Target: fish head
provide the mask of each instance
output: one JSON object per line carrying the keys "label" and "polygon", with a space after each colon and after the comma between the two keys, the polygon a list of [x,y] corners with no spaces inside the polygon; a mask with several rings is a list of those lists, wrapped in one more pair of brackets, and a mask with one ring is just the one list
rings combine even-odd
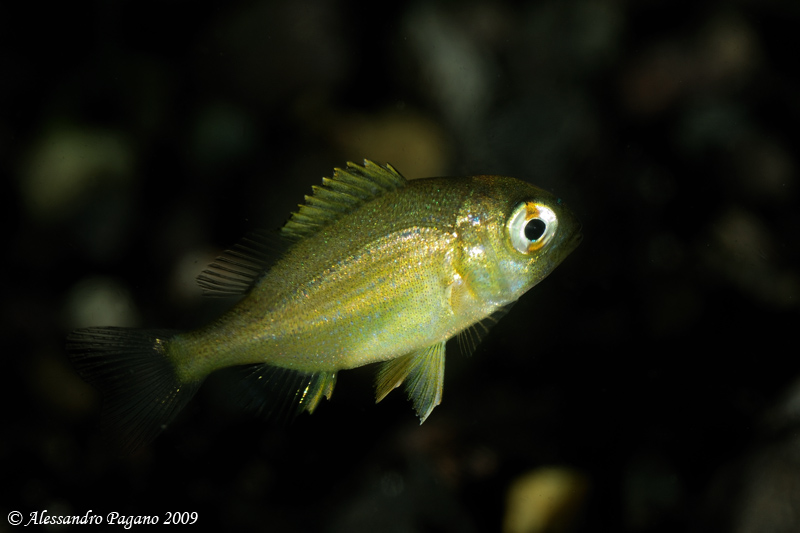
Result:
{"label": "fish head", "polygon": [[577,247],[581,240],[581,226],[577,218],[558,197],[544,190],[514,178],[497,176],[476,176],[472,178],[469,197],[462,204],[457,223],[459,269],[475,295],[488,305],[502,305],[514,301],[546,277]]}

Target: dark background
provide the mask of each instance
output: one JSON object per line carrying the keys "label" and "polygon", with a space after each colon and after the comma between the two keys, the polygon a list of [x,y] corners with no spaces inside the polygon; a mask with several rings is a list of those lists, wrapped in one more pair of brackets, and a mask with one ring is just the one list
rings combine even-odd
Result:
{"label": "dark background", "polygon": [[[562,472],[569,480],[561,514],[536,531],[691,531],[784,532],[800,530],[800,396],[797,327],[800,214],[797,197],[800,82],[797,59],[800,4],[793,0],[711,2],[601,1],[366,3],[329,0],[291,2],[124,2],[4,3],[0,10],[0,189],[3,227],[2,404],[0,531],[9,531],[7,511],[85,514],[161,515],[166,511],[198,511],[201,524],[225,531],[500,531],[510,486],[528,472]],[[392,163],[409,178],[486,173],[512,175],[552,190],[567,201],[583,222],[585,241],[551,277],[524,297],[468,359],[450,345],[443,402],[422,427],[400,391],[374,406],[371,367],[341,373],[332,400],[287,427],[261,422],[230,408],[227,380],[211,378],[174,426],[135,456],[118,458],[96,431],[99,397],[72,372],[63,350],[65,335],[75,327],[108,324],[193,329],[222,312],[226,303],[202,298],[192,279],[214,255],[252,229],[278,227],[331,168],[366,158]]]}

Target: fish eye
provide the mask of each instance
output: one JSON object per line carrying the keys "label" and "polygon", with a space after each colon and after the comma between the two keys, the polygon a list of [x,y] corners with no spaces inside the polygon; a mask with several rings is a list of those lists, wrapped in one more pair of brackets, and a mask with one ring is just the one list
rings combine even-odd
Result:
{"label": "fish eye", "polygon": [[533,202],[523,202],[516,207],[509,218],[506,227],[511,243],[516,250],[524,254],[529,254],[542,248],[551,240],[558,227],[558,220],[554,211],[545,205]]}
{"label": "fish eye", "polygon": [[538,218],[534,218],[527,221],[524,230],[524,234],[527,239],[531,241],[535,241],[542,237],[547,229],[547,226],[545,222]]}

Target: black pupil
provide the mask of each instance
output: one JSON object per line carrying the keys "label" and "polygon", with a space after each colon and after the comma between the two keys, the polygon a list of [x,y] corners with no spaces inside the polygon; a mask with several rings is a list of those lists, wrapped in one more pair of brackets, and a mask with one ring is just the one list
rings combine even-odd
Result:
{"label": "black pupil", "polygon": [[525,236],[529,241],[535,241],[542,237],[546,229],[546,225],[545,222],[537,218],[535,218],[528,221],[526,225],[524,230]]}

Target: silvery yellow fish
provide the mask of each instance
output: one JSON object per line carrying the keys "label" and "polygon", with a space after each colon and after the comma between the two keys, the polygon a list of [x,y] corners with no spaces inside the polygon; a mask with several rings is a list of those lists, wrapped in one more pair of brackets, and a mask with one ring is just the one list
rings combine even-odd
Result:
{"label": "silvery yellow fish", "polygon": [[330,398],[339,371],[379,362],[376,392],[377,402],[403,383],[422,422],[442,399],[446,340],[458,335],[473,345],[474,333],[548,275],[581,242],[580,226],[574,215],[552,194],[513,178],[488,175],[407,180],[391,166],[365,161],[363,166],[349,163],[324,181],[280,230],[289,247],[274,263],[268,264],[265,239],[256,233],[221,256],[197,278],[202,288],[215,295],[245,295],[234,307],[206,327],[188,332],[97,327],[78,330],[69,335],[67,347],[77,371],[104,394],[106,421],[115,426],[125,448],[132,449],[153,439],[183,408],[209,374],[224,367],[245,366],[251,370],[245,380],[263,386],[265,396],[252,396],[253,407],[265,412],[280,404],[279,395],[297,412],[313,412],[323,396]]}

